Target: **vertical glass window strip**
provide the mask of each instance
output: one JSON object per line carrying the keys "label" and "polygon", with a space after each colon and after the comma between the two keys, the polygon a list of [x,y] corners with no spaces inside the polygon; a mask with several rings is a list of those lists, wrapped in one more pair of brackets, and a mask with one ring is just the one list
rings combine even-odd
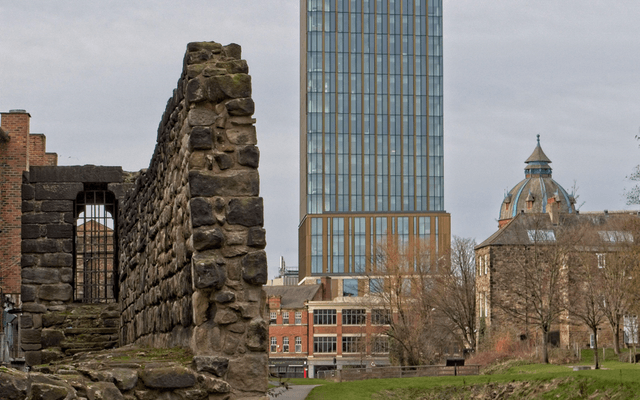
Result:
{"label": "vertical glass window strip", "polygon": [[442,67],[443,63],[442,44],[442,0],[429,1],[428,8],[428,54],[429,60],[428,64],[429,102],[429,180],[429,207],[433,210],[444,210],[443,165],[443,84]]}
{"label": "vertical glass window strip", "polygon": [[296,311],[295,314],[295,323],[296,325],[300,325],[302,322],[302,312],[298,311]]}
{"label": "vertical glass window strip", "polygon": [[332,257],[332,268],[331,272],[336,273],[344,273],[345,240],[344,229],[344,218],[332,218],[332,247],[331,251]]}
{"label": "vertical glass window strip", "polygon": [[398,244],[399,248],[404,250],[408,247],[409,241],[409,217],[397,217],[398,228],[397,232],[398,240]]}
{"label": "vertical glass window strip", "polygon": [[283,351],[284,353],[288,353],[289,351],[289,337],[283,337]]}
{"label": "vertical glass window strip", "polygon": [[323,272],[322,269],[322,243],[323,235],[322,218],[313,218],[311,221],[311,266],[312,274],[320,274]]}
{"label": "vertical glass window strip", "polygon": [[353,246],[351,252],[351,257],[353,264],[352,268],[350,268],[351,272],[358,274],[365,273],[366,259],[366,218],[358,217],[352,219],[352,228],[351,233],[353,240]]}

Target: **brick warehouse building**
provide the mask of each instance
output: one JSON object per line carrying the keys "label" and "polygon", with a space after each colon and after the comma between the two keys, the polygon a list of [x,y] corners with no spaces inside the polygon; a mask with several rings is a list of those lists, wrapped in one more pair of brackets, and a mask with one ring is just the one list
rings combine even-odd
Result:
{"label": "brick warehouse building", "polygon": [[303,377],[305,369],[309,378],[317,377],[317,372],[351,367],[390,366],[388,339],[385,332],[388,328],[387,321],[390,317],[382,309],[378,309],[369,302],[364,302],[362,298],[346,296],[333,285],[331,277],[322,277],[319,284],[302,284],[295,286],[264,286],[268,297],[269,327],[269,361],[271,374],[289,377]]}
{"label": "brick warehouse building", "polygon": [[0,361],[7,361],[18,356],[17,349],[12,340],[17,340],[17,324],[13,322],[16,317],[9,311],[20,307],[21,277],[21,224],[22,202],[21,192],[23,171],[28,171],[30,166],[57,166],[57,153],[46,153],[46,137],[42,134],[30,134],[30,114],[23,110],[12,110],[8,112],[1,113],[0,132],[0,288],[3,304],[1,341],[0,348]]}

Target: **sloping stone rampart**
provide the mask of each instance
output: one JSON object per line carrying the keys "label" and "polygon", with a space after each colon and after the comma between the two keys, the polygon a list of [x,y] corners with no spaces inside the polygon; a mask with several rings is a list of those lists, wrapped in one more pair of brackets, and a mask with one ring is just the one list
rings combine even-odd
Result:
{"label": "sloping stone rampart", "polygon": [[228,371],[221,377],[229,383],[237,399],[264,395],[267,388],[267,324],[262,318],[265,301],[262,285],[267,281],[266,244],[263,223],[263,204],[259,194],[259,177],[257,169],[259,161],[250,78],[247,64],[240,56],[240,46],[233,44],[226,46],[211,42],[189,43],[184,61],[184,70],[159,126],[156,148],[148,170],[143,171],[120,205],[118,224],[121,322],[120,343],[159,347],[188,346],[196,356],[228,362]]}

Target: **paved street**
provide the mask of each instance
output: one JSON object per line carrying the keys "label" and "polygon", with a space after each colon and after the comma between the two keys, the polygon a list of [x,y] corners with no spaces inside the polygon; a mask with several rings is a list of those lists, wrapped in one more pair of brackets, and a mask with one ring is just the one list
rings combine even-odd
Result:
{"label": "paved street", "polygon": [[274,395],[270,395],[268,399],[283,400],[304,400],[311,390],[315,387],[320,385],[297,385],[295,386],[290,386],[288,391],[283,388],[274,389]]}

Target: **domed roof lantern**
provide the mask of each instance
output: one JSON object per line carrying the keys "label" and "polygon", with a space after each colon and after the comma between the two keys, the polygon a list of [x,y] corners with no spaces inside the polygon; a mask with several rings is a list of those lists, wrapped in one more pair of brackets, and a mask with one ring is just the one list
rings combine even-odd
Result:
{"label": "domed roof lantern", "polygon": [[552,169],[549,164],[551,161],[546,155],[542,149],[540,145],[540,136],[538,133],[537,138],[537,145],[533,152],[525,162],[527,165],[525,168],[525,178],[536,177],[551,177],[552,173]]}
{"label": "domed roof lantern", "polygon": [[499,227],[503,227],[520,212],[527,213],[549,213],[553,210],[560,213],[575,213],[575,197],[566,192],[564,188],[551,178],[552,168],[548,165],[552,162],[545,154],[540,145],[540,135],[537,135],[537,145],[530,157],[525,162],[525,178],[506,194],[500,207]]}

